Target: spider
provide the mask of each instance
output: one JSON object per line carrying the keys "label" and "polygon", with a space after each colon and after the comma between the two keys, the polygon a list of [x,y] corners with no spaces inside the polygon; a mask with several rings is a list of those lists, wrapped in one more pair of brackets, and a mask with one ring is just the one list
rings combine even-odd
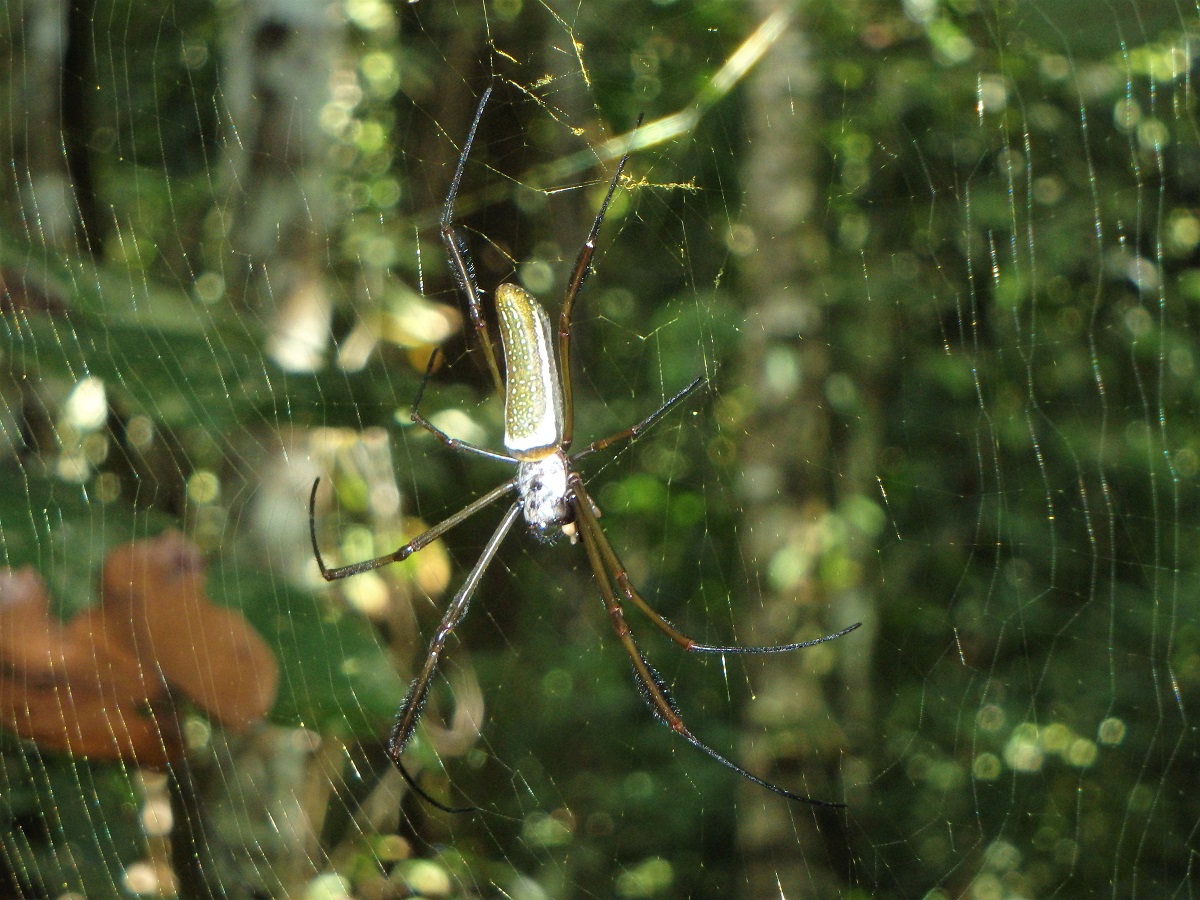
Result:
{"label": "spider", "polygon": [[333,569],[324,565],[316,537],[315,502],[320,479],[314,483],[310,500],[310,537],[322,578],[330,582],[401,561],[484,508],[515,492],[516,496],[446,610],[429,645],[422,666],[399,709],[388,741],[388,755],[417,793],[440,808],[456,812],[470,810],[443,806],[420,789],[405,769],[400,759],[419,722],[433,677],[451,634],[462,622],[483,575],[519,515],[534,535],[546,539],[559,530],[574,544],[582,542],[594,578],[618,640],[629,657],[637,685],[654,715],[684,740],[749,781],[789,799],[821,807],[841,807],[845,804],[811,798],[785,789],[742,768],[693,735],[660,676],[642,653],[625,618],[623,603],[631,603],[676,644],[695,653],[752,654],[790,652],[833,640],[859,627],[859,623],[815,640],[764,647],[702,645],[685,635],[652,608],[633,585],[599,522],[600,512],[575,467],[576,461],[625,440],[632,442],[706,382],[705,376],[698,377],[636,425],[569,453],[574,433],[574,408],[570,361],[572,316],[577,296],[590,272],[599,231],[629,156],[622,157],[573,269],[559,315],[557,366],[549,317],[532,295],[514,284],[501,284],[494,293],[506,378],[502,377],[483,313],[482,294],[475,283],[466,243],[452,221],[455,203],[476,132],[493,89],[490,85],[482,94],[445,201],[439,228],[453,275],[464,298],[493,380],[505,396],[505,453],[494,452],[451,437],[428,421],[418,410],[438,352],[431,357],[411,409],[411,420],[452,450],[516,464],[516,475],[389,554]]}

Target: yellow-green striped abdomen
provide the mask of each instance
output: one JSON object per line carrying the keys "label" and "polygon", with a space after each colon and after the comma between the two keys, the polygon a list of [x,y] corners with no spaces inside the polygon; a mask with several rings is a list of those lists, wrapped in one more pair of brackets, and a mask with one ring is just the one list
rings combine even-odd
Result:
{"label": "yellow-green striped abdomen", "polygon": [[501,284],[496,292],[496,301],[506,369],[505,446],[517,459],[541,457],[562,440],[562,406],[561,387],[555,359],[548,316],[532,295],[514,284]]}

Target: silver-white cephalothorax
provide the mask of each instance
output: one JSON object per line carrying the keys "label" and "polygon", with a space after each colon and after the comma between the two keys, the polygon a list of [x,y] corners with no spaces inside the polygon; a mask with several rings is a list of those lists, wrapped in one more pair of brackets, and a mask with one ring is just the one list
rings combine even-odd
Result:
{"label": "silver-white cephalothorax", "polygon": [[531,529],[543,536],[553,526],[561,526],[575,540],[573,531],[569,531],[572,514],[569,498],[568,481],[569,470],[567,458],[561,451],[553,450],[541,458],[521,461],[518,465],[517,488],[522,500],[524,518]]}

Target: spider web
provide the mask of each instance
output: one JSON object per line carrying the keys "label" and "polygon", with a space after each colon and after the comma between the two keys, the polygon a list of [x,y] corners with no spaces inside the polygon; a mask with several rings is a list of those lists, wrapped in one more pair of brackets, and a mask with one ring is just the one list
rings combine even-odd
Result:
{"label": "spider web", "polygon": [[[912,0],[897,4],[423,2],[251,3],[169,8],[110,0],[60,7],[23,1],[4,8],[1,133],[7,159],[0,245],[4,319],[0,555],[0,869],[6,895],[638,897],[1164,895],[1194,890],[1196,741],[1189,711],[1200,679],[1193,593],[1197,251],[1196,9],[1181,0],[996,4]],[[654,721],[638,693],[579,547],[508,536],[445,659],[408,764],[425,792],[478,810],[451,816],[411,794],[383,754],[388,725],[440,615],[504,511],[485,510],[403,563],[325,587],[311,558],[307,498],[317,476],[316,533],[331,566],[384,554],[511,476],[502,463],[451,453],[407,420],[432,347],[442,349],[421,408],[439,428],[482,447],[501,447],[502,407],[445,263],[436,223],[479,94],[495,84],[455,209],[486,302],[501,281],[518,281],[554,311],[618,157],[632,151],[574,320],[576,447],[630,426],[701,374],[708,384],[644,437],[579,463],[612,544],[645,598],[699,643],[767,644],[810,639],[862,621],[857,632],[795,655],[699,658],[682,652],[632,609],[628,620],[695,735],[761,777],[847,808],[828,812],[785,801],[723,769]]]}

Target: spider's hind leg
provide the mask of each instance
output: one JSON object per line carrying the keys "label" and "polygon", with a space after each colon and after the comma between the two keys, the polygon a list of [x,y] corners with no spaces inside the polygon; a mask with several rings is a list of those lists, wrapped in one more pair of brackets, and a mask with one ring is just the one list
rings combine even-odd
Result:
{"label": "spider's hind leg", "polygon": [[573,472],[570,481],[578,525],[592,571],[614,629],[633,666],[635,678],[644,698],[657,718],[688,742],[718,762],[746,779],[788,799],[820,807],[841,808],[844,804],[816,799],[795,793],[750,773],[698,739],[687,727],[681,714],[660,676],[649,663],[637,644],[625,619],[623,610],[612,585],[602,548],[607,542],[590,508],[591,502],[579,476]]}
{"label": "spider's hind leg", "polygon": [[[576,499],[577,519],[581,520],[577,527],[591,533],[606,574],[610,573],[621,595],[636,606],[659,629],[685,650],[698,653],[739,654],[758,654],[790,652],[810,647],[839,638],[860,627],[862,623],[855,623],[834,633],[810,640],[785,644],[764,646],[724,645],[710,645],[699,643],[680,631],[652,607],[634,587],[624,567],[597,520],[598,512],[590,497],[583,489],[581,481],[576,473],[572,486]],[[582,501],[577,498],[586,499],[587,509],[582,509]]]}

